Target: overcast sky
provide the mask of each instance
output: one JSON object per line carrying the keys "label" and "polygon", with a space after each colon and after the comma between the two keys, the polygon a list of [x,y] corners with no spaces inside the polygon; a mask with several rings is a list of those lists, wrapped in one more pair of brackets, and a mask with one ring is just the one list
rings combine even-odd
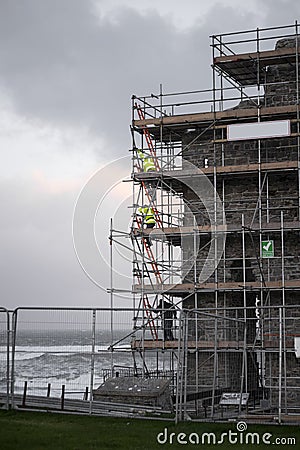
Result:
{"label": "overcast sky", "polygon": [[[94,172],[116,158],[127,155],[131,145],[129,129],[131,116],[130,99],[132,94],[140,95],[158,92],[161,82],[165,92],[211,88],[211,54],[209,35],[253,28],[293,24],[300,16],[300,3],[296,0],[217,0],[24,0],[0,0],[0,90],[1,206],[0,243],[1,305],[10,308],[23,305],[88,306],[109,306],[109,296],[89,280],[78,263],[72,243],[72,216],[75,203],[81,189]],[[99,243],[100,247],[107,247],[106,231],[112,211],[111,207],[102,205],[100,224],[104,226]],[[125,211],[128,200],[128,189],[124,185],[115,194],[114,211]],[[104,264],[100,282],[105,287],[109,286],[109,266]],[[112,173],[112,180],[117,181],[131,169],[125,165],[119,172]],[[103,254],[108,255],[107,249],[103,249]]]}

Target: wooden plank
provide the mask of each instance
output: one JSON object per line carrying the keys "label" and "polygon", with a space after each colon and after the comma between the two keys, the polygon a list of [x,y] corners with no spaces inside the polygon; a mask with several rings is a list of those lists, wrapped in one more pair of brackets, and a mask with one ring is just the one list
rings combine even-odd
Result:
{"label": "wooden plank", "polygon": [[[179,284],[162,284],[144,285],[143,292],[146,293],[167,293],[175,295],[181,293],[185,293],[198,291],[199,292],[203,291],[214,292],[215,290],[222,291],[241,291],[245,288],[247,290],[260,290],[260,288],[274,290],[278,290],[283,288],[282,281],[270,281],[266,282],[266,286],[262,286],[260,282],[247,282],[244,284],[241,282],[210,283],[195,284],[189,283]],[[283,283],[286,289],[296,289],[300,288],[300,280],[287,280]],[[132,285],[132,293],[140,293],[143,288],[139,285]]]}
{"label": "wooden plank", "polygon": [[[231,173],[240,172],[259,171],[259,164],[249,164],[245,165],[240,165],[220,166],[216,168],[217,173],[221,174],[222,173]],[[283,162],[261,163],[260,168],[263,171],[282,170],[287,169],[298,168],[298,161],[281,161]],[[208,169],[202,168],[203,173],[207,173]],[[213,168],[209,170],[213,173]]]}
{"label": "wooden plank", "polygon": [[[237,173],[254,172],[259,170],[259,167],[263,171],[289,170],[294,169],[298,169],[299,164],[298,161],[283,161],[279,162],[261,163],[261,166],[257,163],[253,164],[236,165],[216,166],[216,174],[232,174]],[[180,170],[156,172],[150,172],[146,173],[142,172],[134,174],[134,178],[136,181],[140,181],[158,179],[162,177],[165,179],[173,179],[179,183],[183,178],[187,178],[193,176],[201,176],[202,174],[209,175],[214,175],[214,167],[212,166],[207,168],[201,168],[193,170],[183,169],[185,170]]]}
{"label": "wooden plank", "polygon": [[[167,235],[178,234],[193,234],[195,230],[195,227],[186,227],[167,227],[162,229],[163,233]],[[238,225],[232,224],[225,225],[221,225],[216,227],[216,232],[231,232],[242,231],[242,227],[239,223]],[[271,222],[269,223],[263,223],[261,227],[262,232],[265,230],[270,231],[281,231],[281,226],[280,222]],[[300,221],[295,221],[293,222],[284,222],[284,230],[298,230],[300,227]],[[196,227],[197,232],[210,233],[212,230],[212,226],[208,225]],[[252,227],[252,231],[259,231],[260,229],[258,225],[254,224]],[[153,229],[151,230],[144,230],[144,233],[147,234],[153,233]],[[134,233],[141,234],[140,229],[134,229]],[[155,228],[154,230],[154,237],[155,235]]]}
{"label": "wooden plank", "polygon": [[[168,228],[158,229],[154,228],[150,229],[144,229],[142,233],[141,230],[137,228],[133,229],[133,233],[138,236],[144,234],[142,235],[147,235],[151,234],[154,239],[157,238],[158,240],[164,238],[164,235],[185,235],[194,234],[195,230],[195,227],[166,227]],[[212,232],[211,226],[197,226],[196,230],[208,233]],[[221,225],[213,228],[218,232],[227,232],[227,225]],[[158,232],[157,234],[155,233],[156,229]]]}
{"label": "wooden plank", "polygon": [[[170,341],[156,340],[134,340],[131,344],[132,349],[166,349],[178,349],[178,340]],[[214,349],[215,344],[215,340],[207,341],[201,340],[197,341],[193,340],[189,340],[186,347],[195,349],[197,348],[202,350],[205,349]],[[217,349],[242,349],[244,345],[243,341],[234,341],[220,340],[217,344]],[[258,342],[257,347],[262,348],[273,348],[275,349],[279,347],[279,339],[271,340],[264,341],[263,346]],[[294,342],[287,339],[285,342],[285,347],[293,349],[294,347]],[[247,344],[248,347],[252,348],[252,344]]]}
{"label": "wooden plank", "polygon": [[[279,339],[274,339],[272,340],[264,340],[262,347],[263,348],[272,348],[279,349],[280,345],[280,343]],[[294,341],[292,341],[288,339],[286,339],[285,342],[285,347],[294,349],[295,346]]]}
{"label": "wooden plank", "polygon": [[[170,350],[178,348],[178,340],[170,341],[156,340],[133,340],[130,347],[134,350],[145,349],[151,350],[152,349],[170,349]],[[207,341],[200,340],[198,341],[192,341],[190,340],[186,342],[189,349],[209,350],[213,350],[215,346],[215,340]],[[244,348],[244,344],[243,341],[234,341],[220,340],[217,344],[217,349],[224,350],[239,350]],[[263,350],[264,348],[269,350],[271,349],[278,350],[279,346],[279,339],[276,340],[264,341],[262,345],[259,342],[254,348],[258,347],[258,348]],[[285,347],[294,350],[294,342],[290,340],[285,340]],[[252,349],[252,343],[247,344],[247,348]]]}
{"label": "wooden plank", "polygon": [[[145,348],[150,349],[160,349],[167,348],[171,349],[178,348],[178,340],[170,341],[156,340],[136,340],[132,341],[131,345],[133,349]],[[188,341],[187,344],[188,348],[211,349],[213,349],[215,345],[214,340],[208,341],[198,340],[200,341]],[[217,343],[217,348],[228,349],[228,348],[237,349],[243,348],[243,341],[239,342],[237,341],[228,341],[224,340]]]}
{"label": "wooden plank", "polygon": [[[195,227],[166,227],[155,234],[155,229],[147,229],[143,230],[143,234],[138,228],[133,229],[133,233],[135,236],[148,235],[151,233],[153,239],[159,240],[164,238],[164,236],[177,238],[182,236],[194,234],[195,230]],[[227,224],[216,227],[216,230],[209,225],[201,226],[196,227],[196,231],[200,234],[208,234],[214,231],[219,232],[234,233],[242,230],[242,226],[239,224]],[[261,229],[263,231],[281,231],[281,226],[280,222],[271,222],[262,224]],[[293,222],[285,222],[284,227],[285,231],[300,230],[300,221],[295,221]],[[259,225],[255,224],[252,227],[252,231],[260,231]]]}
{"label": "wooden plank", "polygon": [[[284,57],[288,57],[289,59],[294,56],[296,58],[297,51],[295,47],[291,48],[286,47],[284,48],[271,50],[258,52],[243,53],[239,54],[224,56],[214,57],[214,64],[218,65],[224,63],[232,63],[245,61],[249,61],[253,62],[253,60],[259,60],[262,65],[265,61],[265,65],[278,64],[278,61],[283,62]],[[298,48],[298,54],[300,54],[300,48]]]}
{"label": "wooden plank", "polygon": [[[298,161],[283,161],[281,162],[261,163],[261,166],[257,163],[253,164],[235,165],[217,166],[216,169],[217,174],[234,173],[254,172],[259,170],[259,166],[262,171],[282,170],[287,169],[298,169]],[[214,170],[213,166],[208,168],[201,168],[201,171],[205,174],[214,174]]]}
{"label": "wooden plank", "polygon": [[[257,108],[241,109],[237,108],[223,111],[219,111],[215,113],[211,112],[195,113],[190,114],[169,116],[161,118],[152,118],[141,120],[133,120],[133,127],[142,128],[150,126],[171,125],[185,125],[188,127],[192,124],[206,122],[212,122],[215,120],[231,120],[240,119],[257,118]],[[284,114],[296,113],[297,109],[297,105],[288,105],[286,106],[282,106],[264,107],[260,108],[260,113],[261,117],[266,117]],[[149,129],[150,133],[151,129]]]}

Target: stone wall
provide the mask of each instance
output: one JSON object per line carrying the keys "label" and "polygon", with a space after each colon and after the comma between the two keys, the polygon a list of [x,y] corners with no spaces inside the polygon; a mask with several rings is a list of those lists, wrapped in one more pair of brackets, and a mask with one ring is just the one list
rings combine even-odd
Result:
{"label": "stone wall", "polygon": [[[287,353],[286,358],[282,360],[282,374],[283,374],[281,383],[282,387],[282,408],[284,412],[285,405],[289,408],[299,407],[300,401],[300,381],[299,377],[300,369],[300,360],[296,358],[295,354],[291,353]],[[279,354],[274,352],[275,353],[266,353],[266,375],[265,377],[267,390],[271,407],[277,409],[279,398]],[[284,378],[284,366],[286,365],[287,379]]]}
{"label": "stone wall", "polygon": [[[295,64],[287,63],[268,67],[266,76],[267,84],[265,90],[265,106],[289,105],[293,105],[297,104],[297,92],[296,71]],[[295,37],[290,39],[282,39],[278,41],[275,48],[277,49],[288,48],[295,48],[296,52],[296,41]],[[298,37],[298,47],[300,41]]]}
{"label": "stone wall", "polygon": [[[257,164],[259,160],[263,163],[298,161],[297,137],[292,137],[261,140],[260,144],[254,140],[234,142],[213,145],[211,139],[223,137],[220,128],[215,136],[210,129],[203,133],[203,130],[187,132],[183,138],[183,158],[198,167],[204,168],[206,162],[209,166]],[[220,262],[216,272],[218,282],[243,281],[243,257],[241,217],[244,213],[246,226],[259,223],[258,209],[259,189],[258,171],[238,176],[234,175],[218,176],[217,191],[224,204],[227,224],[234,225],[241,230],[234,234],[228,234],[224,258]],[[267,221],[280,224],[282,210],[284,215],[284,222],[299,221],[298,186],[298,171],[280,172],[269,172],[261,193],[261,219],[263,228]],[[282,281],[281,229],[275,232],[263,233],[262,239],[274,239],[275,258],[261,260],[259,265],[257,258],[260,254],[259,233],[245,231],[246,281],[260,281],[262,272],[266,281]],[[297,100],[296,66],[284,64],[276,66],[270,66],[267,71],[264,106],[272,106],[295,105]],[[218,371],[217,388],[229,386],[233,390],[239,391],[242,359],[242,353],[229,352],[225,355],[220,354],[218,362]],[[300,279],[300,260],[299,231],[284,231],[284,268],[286,280]],[[211,352],[203,352],[198,355],[198,368],[195,367],[195,355],[188,355],[189,377],[191,385],[197,384],[195,378],[198,372],[198,386],[211,387],[214,370],[214,359]],[[194,214],[198,225],[209,225],[209,217],[201,203],[191,191],[185,190],[184,196],[190,209]],[[254,308],[247,313],[247,343],[252,344],[256,334],[255,302],[258,292],[251,292],[246,293],[246,305]],[[244,301],[243,292],[218,292],[218,307],[226,306],[233,307],[242,306]],[[266,354],[266,375],[275,386],[278,379],[278,354],[271,352]],[[254,356],[249,354],[247,358],[248,364],[248,387],[255,389],[258,385],[258,366]],[[300,332],[300,321],[295,322],[293,318],[299,313],[292,309],[286,312],[287,321],[286,340]],[[289,383],[293,383],[291,376],[300,378],[300,364],[293,353],[288,353],[287,358],[287,375]],[[207,256],[210,236],[201,236],[200,248],[204,247],[197,255],[197,278],[201,272]],[[211,308],[212,314],[215,303],[214,292],[198,294],[197,306]],[[218,323],[218,339],[242,339],[240,329],[237,334],[234,326],[221,330]],[[282,291],[268,293],[264,291],[264,299],[274,306],[283,304]],[[206,319],[204,338],[213,341],[215,336],[215,319]],[[266,330],[271,328],[274,335],[279,331],[278,309],[270,320],[264,318]],[[285,297],[286,304],[300,304],[300,291],[287,291]],[[277,42],[277,48],[295,46],[295,39],[283,39]],[[296,390],[289,390],[288,401],[292,404],[299,401],[299,396]],[[183,248],[183,259],[192,257],[194,250],[192,245]],[[195,277],[193,268],[185,277],[184,282],[193,282]],[[185,303],[187,307],[195,307],[195,296],[189,296]],[[256,107],[253,103],[243,102],[234,108]],[[185,225],[193,223],[193,218],[187,213]],[[191,324],[189,331],[191,335],[196,335],[196,331]],[[273,404],[277,404],[276,389],[272,399]],[[198,323],[197,335],[201,335],[202,331]],[[207,281],[214,281],[216,275],[212,275]],[[294,124],[291,132],[296,131]],[[270,334],[269,339],[275,339]]]}

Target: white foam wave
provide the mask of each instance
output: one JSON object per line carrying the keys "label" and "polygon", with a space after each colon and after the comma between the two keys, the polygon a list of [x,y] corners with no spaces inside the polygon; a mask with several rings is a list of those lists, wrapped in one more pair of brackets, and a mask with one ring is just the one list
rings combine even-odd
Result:
{"label": "white foam wave", "polygon": [[[15,360],[24,360],[37,358],[45,354],[60,355],[69,356],[67,355],[82,354],[92,354],[92,349],[91,345],[61,345],[59,346],[16,346],[15,353]],[[110,352],[110,348],[109,343],[105,345],[101,345],[95,346],[95,354],[99,353],[103,353]],[[130,351],[131,348],[129,344],[123,344],[114,347],[115,350]],[[6,354],[7,349],[3,346],[0,346],[0,353]]]}

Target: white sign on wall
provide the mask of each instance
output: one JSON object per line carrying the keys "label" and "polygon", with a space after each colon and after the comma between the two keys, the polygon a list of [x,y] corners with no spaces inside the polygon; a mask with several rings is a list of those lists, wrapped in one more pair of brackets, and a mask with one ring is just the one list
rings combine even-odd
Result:
{"label": "white sign on wall", "polygon": [[295,344],[295,349],[296,357],[299,358],[300,358],[300,337],[296,337],[294,338]]}
{"label": "white sign on wall", "polygon": [[248,401],[249,397],[249,393],[223,393],[221,399],[219,403],[221,405],[237,405],[241,404],[242,405],[246,405]]}
{"label": "white sign on wall", "polygon": [[245,123],[229,125],[227,127],[227,139],[230,141],[260,139],[290,136],[291,133],[290,128],[290,120],[279,120],[277,121],[269,121],[259,122]]}

